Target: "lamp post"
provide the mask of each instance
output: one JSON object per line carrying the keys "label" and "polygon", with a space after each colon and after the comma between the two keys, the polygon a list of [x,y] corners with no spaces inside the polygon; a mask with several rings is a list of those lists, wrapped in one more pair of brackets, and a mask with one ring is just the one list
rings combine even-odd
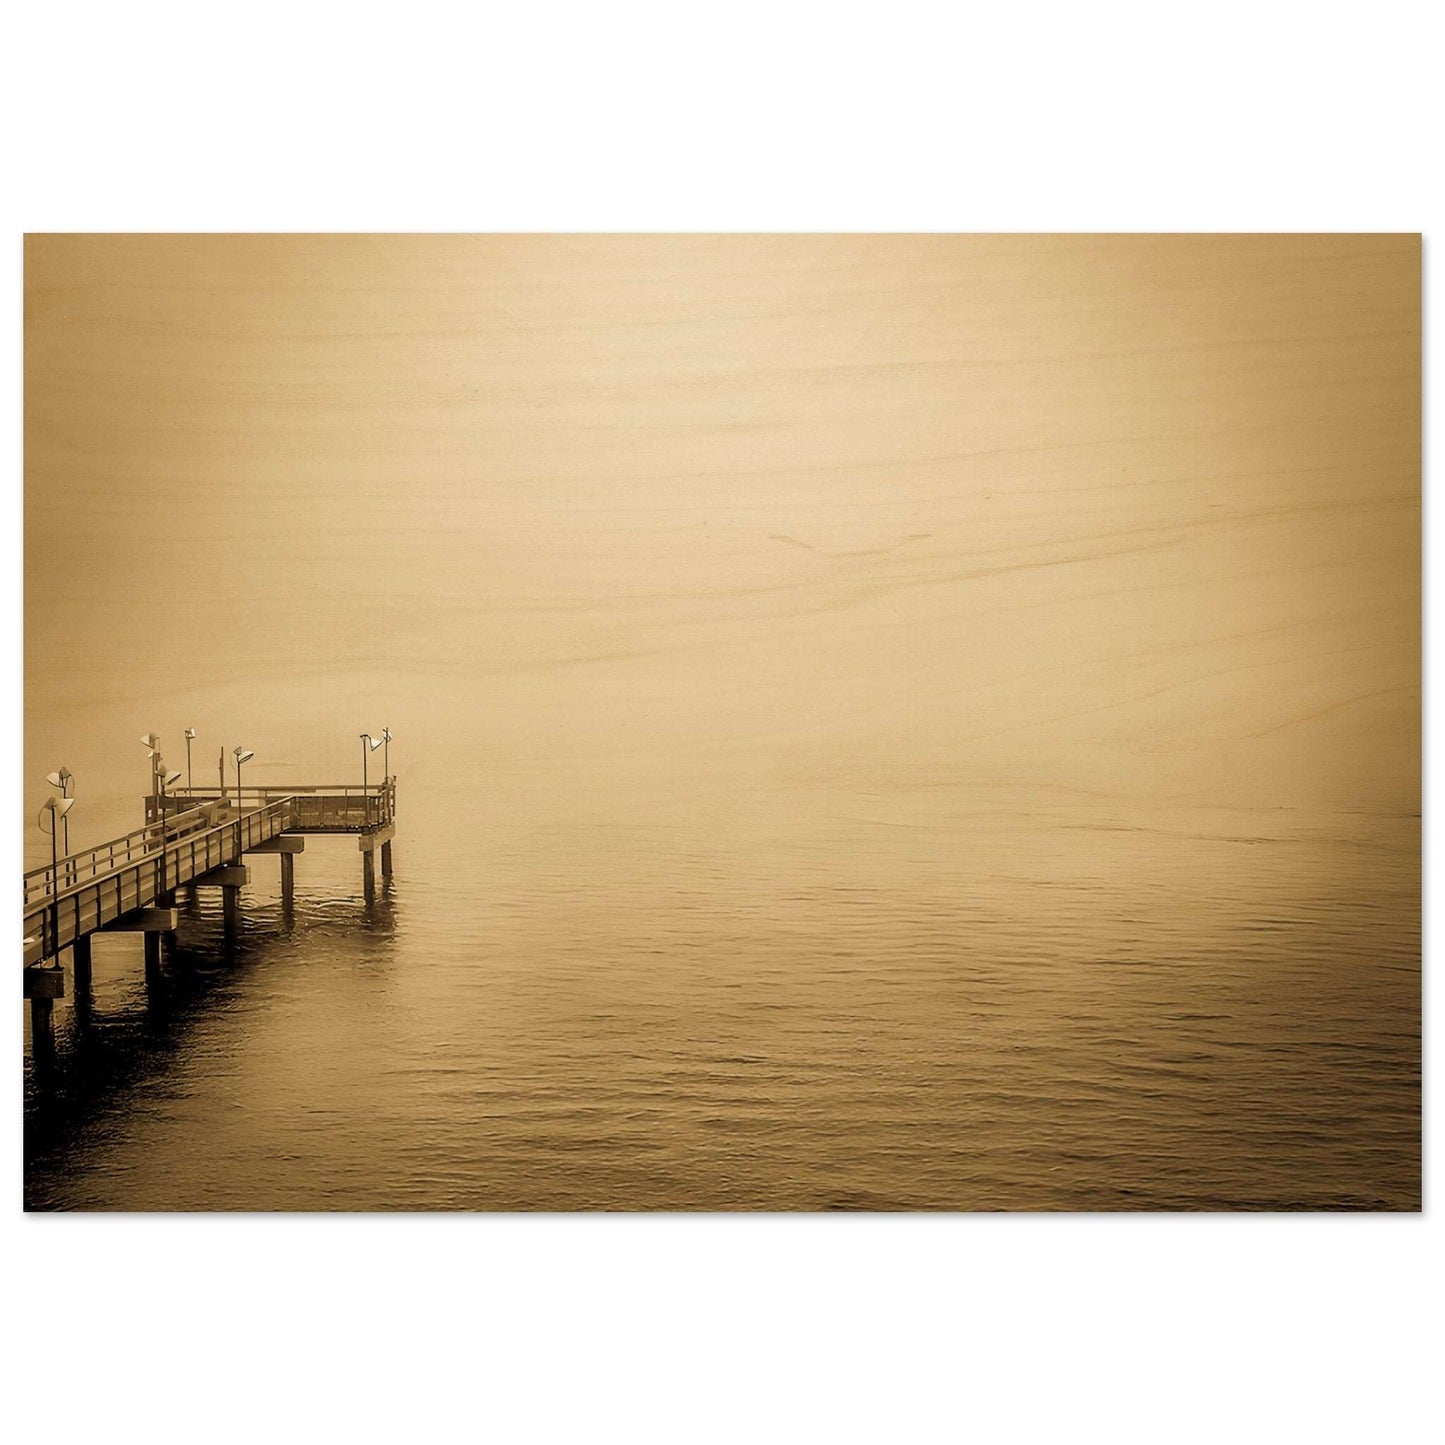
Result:
{"label": "lamp post", "polygon": [[187,761],[186,778],[188,791],[193,791],[193,783],[191,769],[191,746],[193,739],[198,735],[193,727],[187,727],[184,733],[186,744]]}
{"label": "lamp post", "polygon": [[161,814],[160,867],[160,884],[158,892],[158,901],[168,892],[167,865],[167,789],[182,777],[180,771],[166,772],[162,759],[157,775],[158,780]]}
{"label": "lamp post", "polygon": [[382,737],[384,748],[385,800],[386,811],[384,815],[384,821],[390,821],[391,794],[390,789],[391,776],[389,769],[389,744],[391,737],[389,727],[383,726]]}
{"label": "lamp post", "polygon": [[241,780],[241,769],[243,764],[254,757],[254,752],[238,746],[233,749],[237,776],[237,800],[238,812],[243,811]]}
{"label": "lamp post", "polygon": [[363,805],[365,821],[369,823],[370,817],[368,774],[367,766],[369,753],[382,745],[382,740],[373,738],[367,733],[363,733],[359,735],[363,745]]}
{"label": "lamp post", "polygon": [[[63,765],[60,769],[47,775],[47,781],[52,785],[61,789],[62,800],[69,799],[69,786],[73,780],[73,774]],[[68,809],[61,815],[63,836],[62,851],[65,856],[69,856],[68,833]]]}
{"label": "lamp post", "polygon": [[57,816],[62,822],[75,800],[67,798],[57,798],[52,795],[41,808],[38,820],[41,830],[49,832],[52,839],[52,867],[50,881],[51,898],[50,953],[58,953],[58,894],[59,888],[58,865]]}
{"label": "lamp post", "polygon": [[151,786],[152,812],[158,805],[157,772],[156,760],[158,756],[159,740],[157,735],[151,733],[140,737],[139,742],[148,749],[151,761]]}

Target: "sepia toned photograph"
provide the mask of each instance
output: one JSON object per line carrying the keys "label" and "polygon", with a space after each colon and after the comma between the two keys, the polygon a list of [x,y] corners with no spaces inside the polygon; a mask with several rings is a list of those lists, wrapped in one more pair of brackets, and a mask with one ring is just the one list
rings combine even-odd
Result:
{"label": "sepia toned photograph", "polygon": [[1421,729],[1421,236],[1414,234],[33,233],[23,243],[23,1207],[27,1212],[784,1213],[1420,1212],[1422,1206]]}

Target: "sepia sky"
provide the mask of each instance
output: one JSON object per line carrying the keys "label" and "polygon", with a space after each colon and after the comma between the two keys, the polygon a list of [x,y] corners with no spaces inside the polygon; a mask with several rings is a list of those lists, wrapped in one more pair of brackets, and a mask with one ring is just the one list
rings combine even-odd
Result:
{"label": "sepia sky", "polygon": [[240,667],[259,724],[310,726],[339,694],[379,688],[402,710],[477,710],[494,758],[665,778],[677,794],[714,788],[843,789],[899,800],[938,788],[974,798],[1400,813],[1419,808],[1420,241],[1412,236],[31,236],[26,247],[25,659],[27,740],[42,763],[83,746],[89,716],[234,684]]}

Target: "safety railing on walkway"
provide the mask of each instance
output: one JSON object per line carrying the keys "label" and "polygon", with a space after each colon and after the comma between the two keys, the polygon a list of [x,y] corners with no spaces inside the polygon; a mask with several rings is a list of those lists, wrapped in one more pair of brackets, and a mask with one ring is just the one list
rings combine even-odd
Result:
{"label": "safety railing on walkway", "polygon": [[215,868],[239,861],[244,852],[286,831],[293,817],[293,799],[287,795],[213,823],[200,807],[188,810],[163,828],[159,822],[115,840],[67,857],[53,870],[49,866],[25,875],[26,899],[23,917],[25,939],[38,939],[40,955],[50,957],[81,936],[142,907]]}
{"label": "safety railing on walkway", "polygon": [[[294,802],[293,830],[300,832],[360,832],[390,824],[395,818],[396,783],[394,778],[364,788],[358,784],[291,786],[285,788],[249,787],[240,790],[239,799],[243,808],[263,807],[283,796]],[[182,789],[172,795],[172,802],[183,800],[191,806],[219,801],[222,796],[218,790]],[[233,807],[237,805],[238,793],[233,787],[226,796]]]}

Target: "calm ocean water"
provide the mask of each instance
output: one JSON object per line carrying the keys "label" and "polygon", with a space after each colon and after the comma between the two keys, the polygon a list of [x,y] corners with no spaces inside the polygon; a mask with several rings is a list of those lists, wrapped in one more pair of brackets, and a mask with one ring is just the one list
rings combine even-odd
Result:
{"label": "calm ocean water", "polygon": [[[368,909],[350,840],[313,838],[298,861],[296,912],[282,917],[276,859],[255,858],[240,947],[227,957],[214,903],[186,915],[161,998],[146,1000],[135,936],[98,941],[90,1016],[62,1005],[60,1096],[46,1103],[27,1081],[27,1205],[71,1209],[937,1209],[1416,1208],[1419,1202],[1418,823],[1074,808],[907,813],[876,797],[809,799],[794,807],[739,791],[671,806],[619,795],[604,813],[577,777],[574,812],[495,797],[478,763],[407,779],[418,732],[401,726],[397,876]],[[450,758],[477,757],[465,736],[427,742]]]}
{"label": "calm ocean water", "polygon": [[197,782],[214,780],[218,748],[254,748],[248,784],[359,782],[359,732],[391,726],[399,808],[395,879],[367,908],[355,843],[314,838],[297,861],[295,916],[281,916],[277,860],[254,858],[239,948],[227,958],[214,902],[185,917],[160,996],[145,998],[138,938],[99,940],[91,1009],[57,1008],[62,1073],[52,1097],[26,1079],[26,1204],[44,1209],[1418,1209],[1420,1194],[1418,247],[1407,238],[236,238],[62,238],[32,250],[27,348],[25,857],[46,854],[34,822],[49,769],[73,770],[77,848],[138,826],[150,730],[178,768],[193,725]]}

